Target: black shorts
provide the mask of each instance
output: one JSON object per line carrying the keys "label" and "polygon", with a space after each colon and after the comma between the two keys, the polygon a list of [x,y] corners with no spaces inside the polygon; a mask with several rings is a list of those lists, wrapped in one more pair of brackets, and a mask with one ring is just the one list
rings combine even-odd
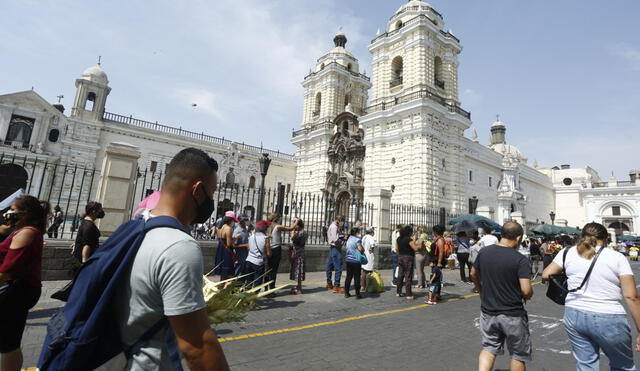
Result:
{"label": "black shorts", "polygon": [[7,300],[6,305],[0,308],[0,344],[0,353],[8,353],[20,348],[23,333],[26,323],[28,312],[37,302],[41,293],[41,288],[30,286],[24,284],[12,297]]}

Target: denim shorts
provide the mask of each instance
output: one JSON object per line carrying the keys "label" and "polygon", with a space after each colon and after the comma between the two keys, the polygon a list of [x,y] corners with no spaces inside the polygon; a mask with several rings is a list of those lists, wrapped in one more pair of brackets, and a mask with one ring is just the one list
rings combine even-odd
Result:
{"label": "denim shorts", "polygon": [[429,289],[430,292],[435,293],[439,293],[440,291],[440,284],[430,284],[428,289]]}
{"label": "denim shorts", "polygon": [[512,359],[524,362],[532,360],[532,347],[529,330],[528,321],[528,316],[525,314],[521,316],[509,316],[502,314],[496,315],[492,315],[481,313],[480,322],[480,327],[482,334],[482,345],[483,349],[495,355],[500,355],[504,354],[504,345],[506,341],[507,349]]}

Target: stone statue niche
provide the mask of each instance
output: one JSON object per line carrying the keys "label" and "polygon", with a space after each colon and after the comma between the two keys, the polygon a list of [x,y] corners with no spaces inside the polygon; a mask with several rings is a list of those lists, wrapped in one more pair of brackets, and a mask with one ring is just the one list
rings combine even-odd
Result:
{"label": "stone statue niche", "polygon": [[[353,202],[354,200],[363,201],[364,179],[364,169],[365,147],[363,143],[364,132],[360,127],[356,116],[349,112],[343,112],[334,119],[335,133],[332,137],[328,149],[328,155],[330,166],[330,170],[327,174],[326,183],[324,191],[328,198],[336,200],[340,199],[341,203]],[[339,206],[338,209],[343,209],[345,205]]]}

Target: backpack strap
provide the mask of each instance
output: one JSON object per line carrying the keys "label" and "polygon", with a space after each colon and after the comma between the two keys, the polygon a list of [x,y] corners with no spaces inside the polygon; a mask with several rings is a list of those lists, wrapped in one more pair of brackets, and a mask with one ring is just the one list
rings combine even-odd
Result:
{"label": "backpack strap", "polygon": [[145,223],[145,228],[144,226],[145,233],[152,229],[165,227],[177,229],[182,231],[187,234],[189,234],[188,229],[177,220],[175,218],[168,216],[156,216],[148,219]]}
{"label": "backpack strap", "polygon": [[[575,292],[581,289],[585,285],[588,280],[597,260],[600,254],[603,251],[604,247],[603,245],[598,251],[593,259],[593,260],[580,286],[574,289],[568,290],[568,292]],[[564,253],[563,254],[563,273],[565,268],[564,267],[567,253],[569,249],[565,249]]]}
{"label": "backpack strap", "polygon": [[132,345],[124,350],[125,357],[129,360],[132,359],[134,354],[138,353],[142,349],[143,345],[153,338],[156,334],[162,330],[164,330],[164,341],[167,346],[170,360],[174,371],[183,371],[180,355],[174,335],[170,329],[168,319],[165,315],[163,318],[157,322],[149,329]]}

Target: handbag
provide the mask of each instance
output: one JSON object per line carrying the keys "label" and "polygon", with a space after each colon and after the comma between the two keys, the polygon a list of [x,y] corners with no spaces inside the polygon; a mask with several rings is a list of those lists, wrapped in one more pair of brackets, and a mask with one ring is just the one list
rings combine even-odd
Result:
{"label": "handbag", "polygon": [[361,265],[365,265],[368,264],[368,260],[366,256],[366,255],[361,252],[356,248],[355,249],[355,256],[358,261],[359,261]]}
{"label": "handbag", "polygon": [[589,278],[597,259],[604,248],[602,246],[595,256],[582,282],[579,287],[572,289],[568,289],[568,278],[565,272],[565,263],[567,254],[569,249],[568,248],[564,249],[563,256],[563,260],[562,273],[555,275],[550,275],[548,287],[546,294],[547,297],[559,305],[565,305],[565,301],[568,293],[575,292],[581,289],[586,283]]}

